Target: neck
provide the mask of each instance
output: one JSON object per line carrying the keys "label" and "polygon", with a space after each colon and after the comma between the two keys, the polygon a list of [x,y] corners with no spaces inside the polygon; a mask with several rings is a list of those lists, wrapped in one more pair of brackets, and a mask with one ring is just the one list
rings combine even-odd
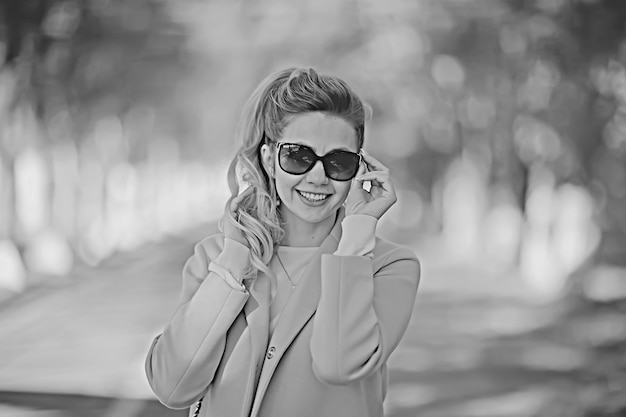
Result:
{"label": "neck", "polygon": [[317,223],[312,224],[295,217],[284,212],[284,228],[285,234],[280,245],[294,247],[305,247],[320,246],[330,233],[335,223],[336,215]]}

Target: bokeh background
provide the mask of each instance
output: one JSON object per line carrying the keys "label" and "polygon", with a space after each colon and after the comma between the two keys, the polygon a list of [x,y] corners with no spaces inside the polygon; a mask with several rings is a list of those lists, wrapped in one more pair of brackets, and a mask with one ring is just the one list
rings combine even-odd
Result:
{"label": "bokeh background", "polygon": [[385,406],[389,416],[569,416],[626,416],[626,47],[626,3],[619,0],[308,0],[296,2],[287,0],[2,0],[0,12],[0,416],[181,416],[184,412],[167,410],[154,400],[143,375],[143,360],[149,344],[173,312],[178,297],[180,271],[195,242],[215,230],[228,194],[224,170],[238,145],[232,137],[242,105],[257,83],[271,71],[295,64],[341,75],[361,93],[374,111],[366,132],[366,149],[391,168],[400,200],[380,222],[379,234],[415,248],[422,262],[423,276],[414,316],[403,342],[390,360],[390,392]]}

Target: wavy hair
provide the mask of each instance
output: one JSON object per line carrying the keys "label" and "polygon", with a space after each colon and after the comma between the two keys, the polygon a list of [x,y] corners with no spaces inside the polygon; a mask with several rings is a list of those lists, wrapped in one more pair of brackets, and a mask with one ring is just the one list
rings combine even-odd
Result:
{"label": "wavy hair", "polygon": [[244,278],[249,279],[254,278],[259,271],[270,273],[268,265],[273,256],[275,247],[282,239],[284,235],[283,224],[278,211],[278,197],[274,182],[265,170],[261,158],[261,148],[264,143],[272,144],[267,138],[277,139],[281,138],[285,127],[294,116],[309,112],[325,112],[342,118],[353,126],[358,140],[359,148],[363,145],[366,114],[363,102],[348,84],[335,76],[319,74],[312,68],[289,68],[275,72],[265,78],[254,91],[244,106],[237,131],[237,139],[241,141],[241,145],[229,166],[227,180],[232,195],[227,202],[227,207],[238,194],[242,183],[257,188],[255,192],[245,198],[240,205],[236,219],[227,209],[224,218],[242,231],[250,247],[250,267],[245,273]]}

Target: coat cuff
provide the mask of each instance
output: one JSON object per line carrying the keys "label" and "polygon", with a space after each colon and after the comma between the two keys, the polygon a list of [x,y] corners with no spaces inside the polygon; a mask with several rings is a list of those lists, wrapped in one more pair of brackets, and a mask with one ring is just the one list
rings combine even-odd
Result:
{"label": "coat cuff", "polygon": [[231,288],[236,290],[245,291],[245,286],[240,282],[225,268],[214,262],[211,262],[208,267],[208,270],[215,273],[227,283]]}
{"label": "coat cuff", "polygon": [[363,214],[353,214],[345,217],[342,222],[342,235],[337,249],[333,254],[340,256],[363,256],[372,257],[375,244],[375,233],[378,219],[372,216]]}

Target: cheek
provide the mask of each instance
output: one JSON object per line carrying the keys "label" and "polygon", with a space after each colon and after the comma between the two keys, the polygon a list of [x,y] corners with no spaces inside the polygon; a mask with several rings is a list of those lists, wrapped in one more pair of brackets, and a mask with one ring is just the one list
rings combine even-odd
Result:
{"label": "cheek", "polygon": [[345,182],[334,182],[334,188],[336,192],[336,195],[339,196],[341,201],[343,202],[346,198],[350,190],[351,182],[352,181],[349,181]]}
{"label": "cheek", "polygon": [[287,197],[290,193],[292,188],[298,183],[297,179],[291,178],[285,175],[280,174],[275,176],[275,184],[277,191],[283,198]]}

